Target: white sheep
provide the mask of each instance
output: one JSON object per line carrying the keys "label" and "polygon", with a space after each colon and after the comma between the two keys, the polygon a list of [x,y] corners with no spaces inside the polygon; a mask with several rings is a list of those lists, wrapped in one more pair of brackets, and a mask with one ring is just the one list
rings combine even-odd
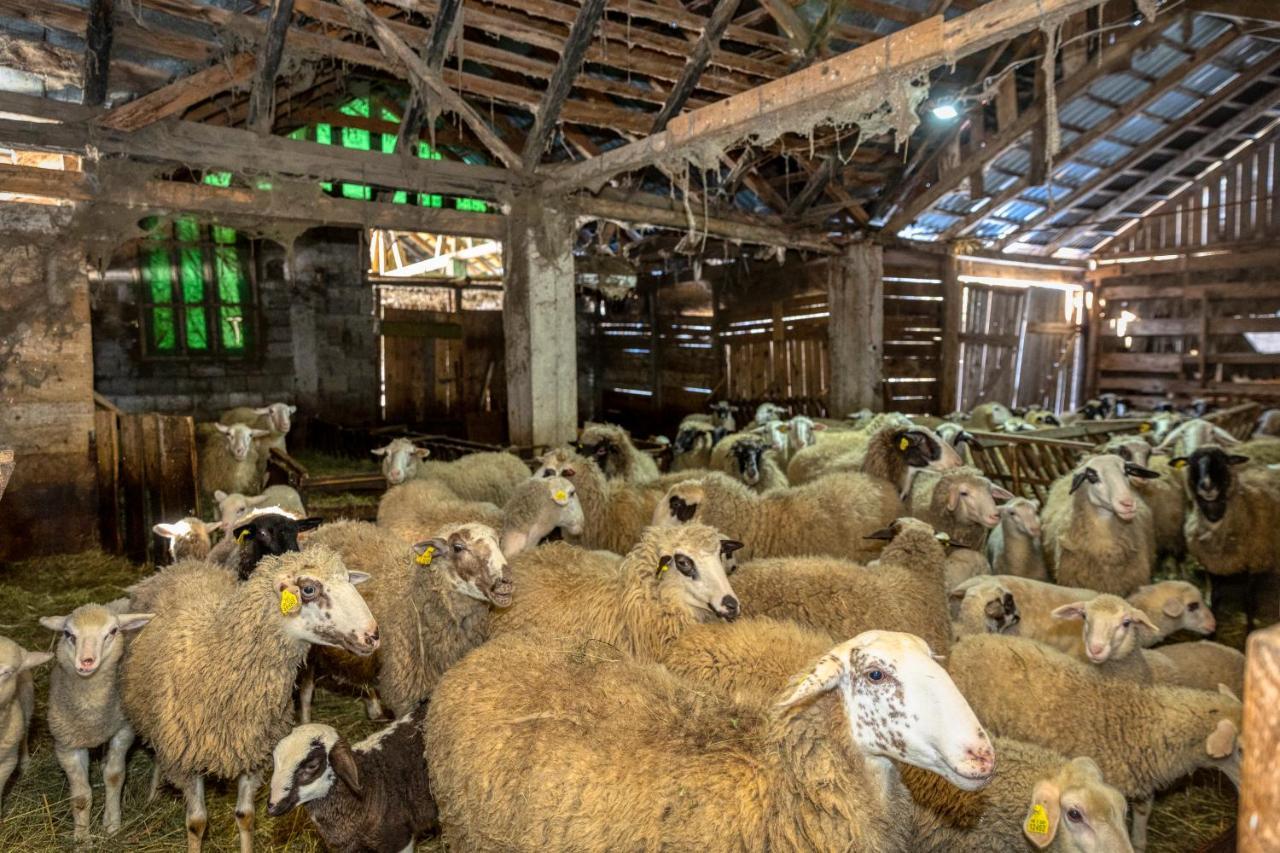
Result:
{"label": "white sheep", "polygon": [[307,514],[300,495],[294,488],[286,485],[272,485],[256,495],[247,495],[216,490],[213,496],[218,506],[218,516],[224,530],[230,530],[238,522],[252,511],[270,507],[275,507],[299,519],[303,518]]}
{"label": "white sheep", "polygon": [[117,668],[125,649],[124,632],[139,630],[154,617],[149,613],[117,613],[102,605],[86,604],[63,616],[42,617],[39,624],[60,635],[55,647],[57,664],[49,678],[48,725],[54,741],[54,753],[70,784],[75,840],[88,840],[92,794],[88,773],[91,749],[108,744],[102,772],[105,788],[104,830],[113,836],[121,826],[121,802],[128,751],[134,740],[134,730],[124,716],[117,679]]}
{"label": "white sheep", "polygon": [[265,430],[255,429],[243,424],[228,425],[217,423],[209,429],[203,424],[200,431],[199,474],[200,492],[207,502],[211,500],[216,491],[254,495],[261,491],[266,467],[266,452],[260,448],[254,440],[270,434]]}
{"label": "white sheep", "polygon": [[260,408],[239,407],[225,411],[219,418],[220,423],[229,426],[236,424],[243,424],[255,429],[267,431],[268,435],[260,439],[264,452],[273,447],[287,453],[286,437],[291,428],[291,418],[297,411],[297,407],[279,401]]}
{"label": "white sheep", "polygon": [[1001,522],[996,502],[1014,498],[1011,492],[994,484],[975,468],[960,467],[942,471],[922,471],[915,478],[906,499],[909,515],[926,521],[936,530],[947,533],[952,541],[984,554],[989,531]]}
{"label": "white sheep", "polygon": [[427,461],[430,454],[429,449],[416,447],[409,439],[397,438],[384,447],[370,451],[382,459],[381,468],[389,486],[396,486],[418,479],[436,482],[457,497],[464,500],[490,503],[500,506],[509,499],[513,490],[529,477],[529,468],[515,454],[503,452],[485,452],[468,454],[450,462]]}
{"label": "white sheep", "polygon": [[208,557],[212,549],[212,534],[224,529],[221,522],[207,523],[196,517],[188,517],[172,523],[158,523],[153,526],[153,532],[166,540],[170,561],[174,563],[187,558],[202,559]]}
{"label": "white sheep", "polygon": [[1183,422],[1169,431],[1156,447],[1172,457],[1183,457],[1188,456],[1202,446],[1211,445],[1222,447],[1229,447],[1240,444],[1240,441],[1217,425],[1198,417]]}
{"label": "white sheep", "polygon": [[1014,633],[1021,619],[1016,601],[1011,591],[999,578],[988,575],[972,579],[951,590],[949,598],[953,640],[973,634],[990,633]]}
{"label": "white sheep", "polygon": [[0,637],[0,814],[3,814],[3,795],[13,771],[20,766],[24,769],[29,761],[28,732],[34,709],[34,685],[31,670],[53,658],[49,653],[27,651],[8,638]]}
{"label": "white sheep", "polygon": [[1038,500],[1014,496],[998,508],[1000,523],[991,532],[986,543],[986,552],[994,574],[1010,574],[1044,581],[1048,581],[1048,571],[1045,562],[1042,541],[1042,529],[1039,517],[1040,504]]}
{"label": "white sheep", "polygon": [[578,445],[583,455],[594,460],[608,479],[618,479],[635,484],[643,484],[657,479],[659,475],[658,467],[653,457],[635,447],[628,432],[621,427],[611,424],[587,422],[579,434]]}

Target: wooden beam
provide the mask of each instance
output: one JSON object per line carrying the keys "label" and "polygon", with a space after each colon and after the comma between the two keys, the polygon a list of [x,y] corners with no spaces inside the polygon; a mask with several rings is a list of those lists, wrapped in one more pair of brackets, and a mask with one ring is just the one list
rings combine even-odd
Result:
{"label": "wooden beam", "polygon": [[880,245],[862,242],[849,245],[842,254],[833,259],[829,266],[828,297],[830,316],[828,327],[828,347],[830,355],[830,382],[828,400],[832,416],[839,417],[866,408],[878,411],[883,410],[883,325],[884,315],[883,282],[884,273],[883,250]]}
{"label": "wooden beam", "polygon": [[671,118],[682,111],[693,92],[721,38],[740,5],[740,0],[719,0],[702,34],[695,45],[685,66],[653,124],[652,133],[663,131]]}
{"label": "wooden beam", "polygon": [[939,415],[946,415],[959,410],[958,386],[961,367],[961,349],[960,340],[962,332],[964,285],[959,281],[960,270],[959,259],[954,250],[949,250],[944,262],[943,281],[943,329],[940,368],[942,372],[940,383]]}
{"label": "wooden beam", "polygon": [[86,47],[82,102],[86,106],[100,106],[105,103],[108,92],[110,63],[113,35],[112,13],[115,0],[91,0],[88,11],[88,18],[85,37]]}
{"label": "wooden beam", "polygon": [[232,56],[227,62],[219,62],[152,92],[110,110],[101,117],[100,123],[105,127],[121,130],[135,130],[176,115],[216,94],[250,80],[256,63],[253,54],[243,53]]}
{"label": "wooden beam", "polygon": [[938,15],[885,38],[693,112],[674,117],[663,132],[580,163],[546,170],[547,176],[555,186],[568,189],[600,185],[620,172],[638,168],[704,143],[730,143],[744,137],[759,126],[808,128],[818,116],[852,93],[883,84],[891,78],[900,79],[924,73],[940,65],[952,63],[997,42],[1040,25],[1048,17],[1066,16],[1095,4],[1099,0],[1041,0],[1033,5],[1017,0],[993,0],[978,9],[947,22]]}
{"label": "wooden beam", "polygon": [[1280,8],[1271,0],[1210,0],[1188,0],[1188,11],[1233,18],[1252,20],[1272,25],[1280,25]]}
{"label": "wooden beam", "polygon": [[[425,56],[425,65],[437,73],[441,72],[458,19],[458,13],[462,5],[462,0],[442,0],[433,20]],[[410,99],[408,109],[402,118],[394,149],[406,157],[416,156],[415,145],[428,118],[429,109],[421,94],[415,90]]]}
{"label": "wooden beam", "polygon": [[267,26],[265,44],[258,46],[258,58],[255,77],[249,103],[248,128],[262,134],[269,134],[273,126],[275,82],[283,52],[285,38],[290,26],[293,10],[293,0],[271,0]]}
{"label": "wooden beam", "polygon": [[801,190],[792,200],[786,212],[788,218],[797,218],[808,209],[831,182],[834,175],[837,158],[834,154],[829,154],[811,174],[809,179]]}
{"label": "wooden beam", "polygon": [[803,52],[811,38],[809,27],[787,0],[760,0],[761,5],[778,25],[779,29],[787,35],[791,42],[795,52],[799,53]]}
{"label": "wooden beam", "polygon": [[607,0],[584,0],[562,49],[559,62],[536,113],[533,126],[528,135],[522,154],[523,167],[532,171],[540,161],[543,153],[581,66],[588,46],[592,40]]}

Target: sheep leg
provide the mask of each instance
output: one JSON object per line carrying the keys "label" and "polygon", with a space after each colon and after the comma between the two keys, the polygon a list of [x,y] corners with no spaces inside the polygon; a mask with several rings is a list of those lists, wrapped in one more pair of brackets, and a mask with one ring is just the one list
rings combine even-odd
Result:
{"label": "sheep leg", "polygon": [[103,820],[105,830],[108,835],[113,835],[119,831],[121,824],[121,800],[126,767],[127,754],[134,741],[135,735],[131,726],[125,724],[110,740],[103,770],[105,793],[105,806]]}
{"label": "sheep leg", "polygon": [[160,767],[157,760],[153,758],[153,766],[148,791],[147,802],[150,803],[154,801],[158,794],[161,783],[161,778]]}
{"label": "sheep leg", "polygon": [[3,795],[8,782],[14,770],[18,764],[18,755],[12,753],[0,755],[0,816],[3,816]]}
{"label": "sheep leg", "polygon": [[298,724],[307,724],[311,722],[311,709],[315,685],[315,676],[313,668],[308,664],[300,675],[298,682]]}
{"label": "sheep leg", "polygon": [[1154,795],[1132,802],[1133,821],[1132,819],[1131,841],[1136,853],[1141,853],[1147,848],[1147,832],[1148,822],[1154,806]]}
{"label": "sheep leg", "polygon": [[240,836],[240,845],[241,853],[253,853],[253,835],[255,819],[255,809],[254,798],[261,781],[256,774],[248,773],[240,776],[238,780],[238,790],[235,814]]}
{"label": "sheep leg", "polygon": [[87,749],[71,749],[60,747],[55,742],[55,755],[69,782],[74,823],[74,837],[77,842],[86,841],[89,836],[90,815],[92,804],[92,791],[89,781],[89,755]]}
{"label": "sheep leg", "polygon": [[202,847],[202,840],[207,824],[207,814],[205,803],[204,780],[202,776],[196,775],[187,779],[182,786],[186,809],[187,847],[189,853],[201,853]]}

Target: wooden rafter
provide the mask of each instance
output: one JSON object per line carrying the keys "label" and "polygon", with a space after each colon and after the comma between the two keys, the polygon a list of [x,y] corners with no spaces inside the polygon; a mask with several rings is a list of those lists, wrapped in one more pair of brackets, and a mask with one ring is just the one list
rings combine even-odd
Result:
{"label": "wooden rafter", "polygon": [[654,120],[652,133],[659,132],[665,128],[670,119],[683,110],[713,53],[717,48],[721,38],[740,5],[740,0],[718,0],[705,29],[695,45],[678,80],[671,90],[660,112]]}
{"label": "wooden rafter", "polygon": [[528,135],[522,154],[522,161],[525,168],[531,170],[538,164],[581,66],[588,47],[603,13],[606,0],[584,0],[575,19],[563,48],[559,62],[536,113],[533,126]]}
{"label": "wooden rafter", "polygon": [[796,53],[803,53],[806,47],[811,42],[811,34],[809,26],[787,0],[760,0],[762,8],[773,18],[780,28],[789,38]]}
{"label": "wooden rafter", "polygon": [[113,0],[90,0],[85,38],[86,46],[82,104],[97,107],[105,103],[108,91],[113,32],[112,14],[114,5]]}
{"label": "wooden rafter", "polygon": [[818,167],[811,172],[808,180],[802,189],[792,200],[786,212],[789,218],[798,218],[808,209],[831,182],[834,176],[837,159],[834,154],[828,154],[822,161]]}
{"label": "wooden rafter", "polygon": [[120,130],[135,130],[175,115],[217,94],[251,79],[256,64],[253,54],[243,53],[232,56],[226,63],[218,63],[110,110],[101,117],[100,122],[103,126]]}
{"label": "wooden rafter", "polygon": [[[438,73],[442,70],[445,59],[448,54],[450,42],[459,24],[459,12],[462,6],[462,0],[441,0],[432,24],[424,58],[427,67]],[[427,120],[429,111],[420,94],[415,91],[403,116],[396,138],[396,151],[407,157],[416,156],[415,145]]]}
{"label": "wooden rafter", "polygon": [[273,125],[275,81],[283,54],[285,39],[293,15],[293,0],[271,0],[264,44],[259,47],[255,77],[249,103],[248,124],[250,129],[263,134],[269,133]]}

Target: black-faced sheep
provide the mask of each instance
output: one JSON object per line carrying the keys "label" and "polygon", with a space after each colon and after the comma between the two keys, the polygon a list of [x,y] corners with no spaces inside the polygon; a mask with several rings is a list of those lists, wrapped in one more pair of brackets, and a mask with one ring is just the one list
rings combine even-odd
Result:
{"label": "black-faced sheep", "polygon": [[901,497],[906,497],[917,473],[927,470],[939,472],[961,467],[964,462],[956,451],[931,429],[920,425],[904,428],[886,428],[873,433],[867,441],[865,453],[857,469],[868,475],[879,477],[894,485]]}
{"label": "black-faced sheep", "polygon": [[552,644],[513,635],[491,641],[467,657],[443,679],[427,710],[427,760],[445,842],[453,850],[483,849],[497,843],[511,851],[643,849],[905,850],[909,842],[909,798],[890,762],[903,761],[935,771],[965,790],[983,787],[994,772],[995,757],[988,738],[921,639],[908,635],[872,631],[833,647],[809,666],[770,708],[743,704],[675,677],[660,666],[639,663],[598,644]]}
{"label": "black-faced sheep", "polygon": [[298,535],[317,527],[324,521],[320,517],[297,519],[270,508],[252,511],[233,526],[224,539],[212,549],[208,557],[210,562],[234,571],[241,580],[248,578],[263,558],[299,551]]}
{"label": "black-faced sheep", "polygon": [[635,484],[642,484],[658,479],[659,472],[654,458],[635,447],[628,432],[621,427],[610,424],[587,422],[579,435],[578,445],[583,455],[594,460],[608,479],[618,479]]}
{"label": "black-faced sheep", "polygon": [[28,730],[34,710],[34,685],[31,670],[53,658],[49,653],[27,651],[8,638],[0,637],[0,814],[3,813],[3,796],[8,782],[14,770],[20,766],[25,768],[29,760],[28,745]]}
{"label": "black-faced sheep", "polygon": [[768,439],[755,433],[735,433],[719,441],[713,449],[710,462],[710,468],[738,480],[754,491],[760,493],[773,489],[786,487],[788,483],[786,476],[778,465],[776,454],[771,451],[771,445]]}
{"label": "black-faced sheep", "polygon": [[682,422],[672,445],[673,453],[670,470],[676,472],[697,469],[705,469],[709,467],[712,450],[717,440],[714,427],[709,423],[694,422],[688,423]]}
{"label": "black-faced sheep", "polygon": [[390,486],[402,485],[414,480],[423,480],[439,484],[459,499],[467,501],[484,502],[500,506],[510,499],[512,492],[529,477],[529,468],[514,454],[503,452],[484,452],[468,454],[450,462],[427,461],[430,454],[429,449],[416,447],[409,439],[397,438],[384,447],[375,449],[371,452],[382,459],[382,471]]}

